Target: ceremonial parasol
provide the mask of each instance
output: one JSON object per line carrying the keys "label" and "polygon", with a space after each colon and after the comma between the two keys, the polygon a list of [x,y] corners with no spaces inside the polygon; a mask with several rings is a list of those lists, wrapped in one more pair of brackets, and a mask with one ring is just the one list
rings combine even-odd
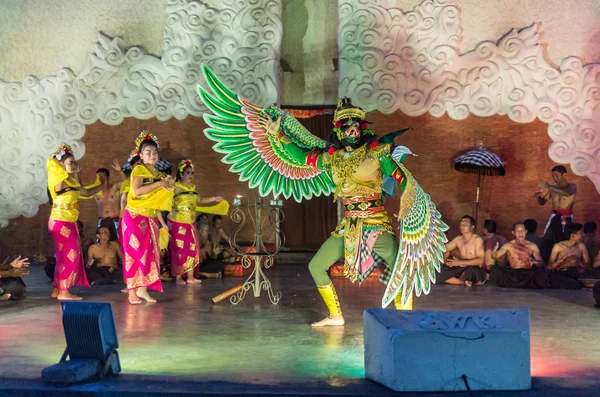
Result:
{"label": "ceremonial parasol", "polygon": [[160,157],[156,163],[155,164],[155,168],[161,172],[165,173],[169,175],[172,173],[171,164],[169,161],[164,158]]}
{"label": "ceremonial parasol", "polygon": [[498,176],[505,176],[505,171],[504,162],[494,153],[487,150],[480,144],[479,148],[467,152],[457,157],[454,161],[456,170],[465,173],[473,173],[478,175],[477,180],[477,185],[475,209],[475,220],[477,221],[480,192],[480,187],[481,175]]}

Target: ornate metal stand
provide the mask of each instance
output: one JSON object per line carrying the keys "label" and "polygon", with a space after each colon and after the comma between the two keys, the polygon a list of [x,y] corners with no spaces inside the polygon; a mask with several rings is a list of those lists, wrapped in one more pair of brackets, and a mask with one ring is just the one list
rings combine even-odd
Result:
{"label": "ornate metal stand", "polygon": [[275,199],[270,201],[270,207],[268,219],[274,230],[275,250],[269,251],[264,245],[262,237],[262,227],[265,221],[263,217],[263,198],[259,195],[254,204],[248,204],[248,214],[255,227],[254,240],[250,248],[246,253],[237,243],[237,236],[247,221],[241,196],[236,197],[233,202],[233,209],[230,215],[231,220],[238,225],[230,237],[229,244],[236,254],[242,257],[242,267],[247,269],[253,266],[253,270],[251,274],[242,286],[242,289],[230,298],[230,302],[235,305],[242,301],[251,287],[255,297],[260,297],[261,290],[267,291],[270,301],[276,305],[282,297],[282,293],[273,291],[271,283],[261,268],[268,269],[273,265],[275,257],[285,242],[285,238],[280,228],[280,223],[284,218],[282,207],[282,200]]}

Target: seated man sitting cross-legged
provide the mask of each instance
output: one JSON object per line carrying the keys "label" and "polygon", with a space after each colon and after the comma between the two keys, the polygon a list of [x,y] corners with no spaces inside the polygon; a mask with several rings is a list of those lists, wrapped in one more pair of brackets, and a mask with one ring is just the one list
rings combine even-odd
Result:
{"label": "seated man sitting cross-legged", "polygon": [[475,225],[475,219],[465,214],[461,220],[460,227],[461,234],[446,244],[446,251],[444,254],[444,259],[445,263],[442,267],[441,272],[437,275],[436,282],[439,284],[443,283],[455,285],[463,285],[470,286],[483,284],[486,278],[486,274],[482,267],[484,264],[484,246],[483,239],[474,233]]}

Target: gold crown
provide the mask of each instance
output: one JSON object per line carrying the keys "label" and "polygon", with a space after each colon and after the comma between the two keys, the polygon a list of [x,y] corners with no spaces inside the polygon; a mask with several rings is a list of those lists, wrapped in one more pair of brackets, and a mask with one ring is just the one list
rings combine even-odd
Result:
{"label": "gold crown", "polygon": [[350,99],[346,97],[339,99],[337,107],[334,113],[333,121],[348,119],[357,119],[364,120],[366,116],[366,112],[360,108],[353,105],[352,104]]}
{"label": "gold crown", "polygon": [[156,136],[148,131],[147,130],[143,130],[140,134],[135,140],[136,150],[139,150],[139,148],[142,142],[146,140],[152,140],[156,145],[158,149],[159,147],[159,142]]}
{"label": "gold crown", "polygon": [[193,169],[194,169],[194,165],[192,161],[188,159],[184,160],[182,160],[179,164],[179,165],[178,169],[180,174],[183,173],[183,172],[186,167],[190,167]]}
{"label": "gold crown", "polygon": [[60,161],[65,154],[73,154],[73,151],[71,146],[63,142],[59,146],[58,150],[53,153],[52,157],[53,157]]}

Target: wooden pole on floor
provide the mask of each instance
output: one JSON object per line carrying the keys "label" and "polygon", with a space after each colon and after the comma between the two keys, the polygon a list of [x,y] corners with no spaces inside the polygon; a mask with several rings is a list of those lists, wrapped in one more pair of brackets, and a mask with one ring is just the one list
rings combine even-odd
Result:
{"label": "wooden pole on floor", "polygon": [[225,299],[238,292],[242,289],[243,284],[241,284],[237,286],[228,290],[221,294],[213,298],[212,299],[213,303],[215,304]]}

